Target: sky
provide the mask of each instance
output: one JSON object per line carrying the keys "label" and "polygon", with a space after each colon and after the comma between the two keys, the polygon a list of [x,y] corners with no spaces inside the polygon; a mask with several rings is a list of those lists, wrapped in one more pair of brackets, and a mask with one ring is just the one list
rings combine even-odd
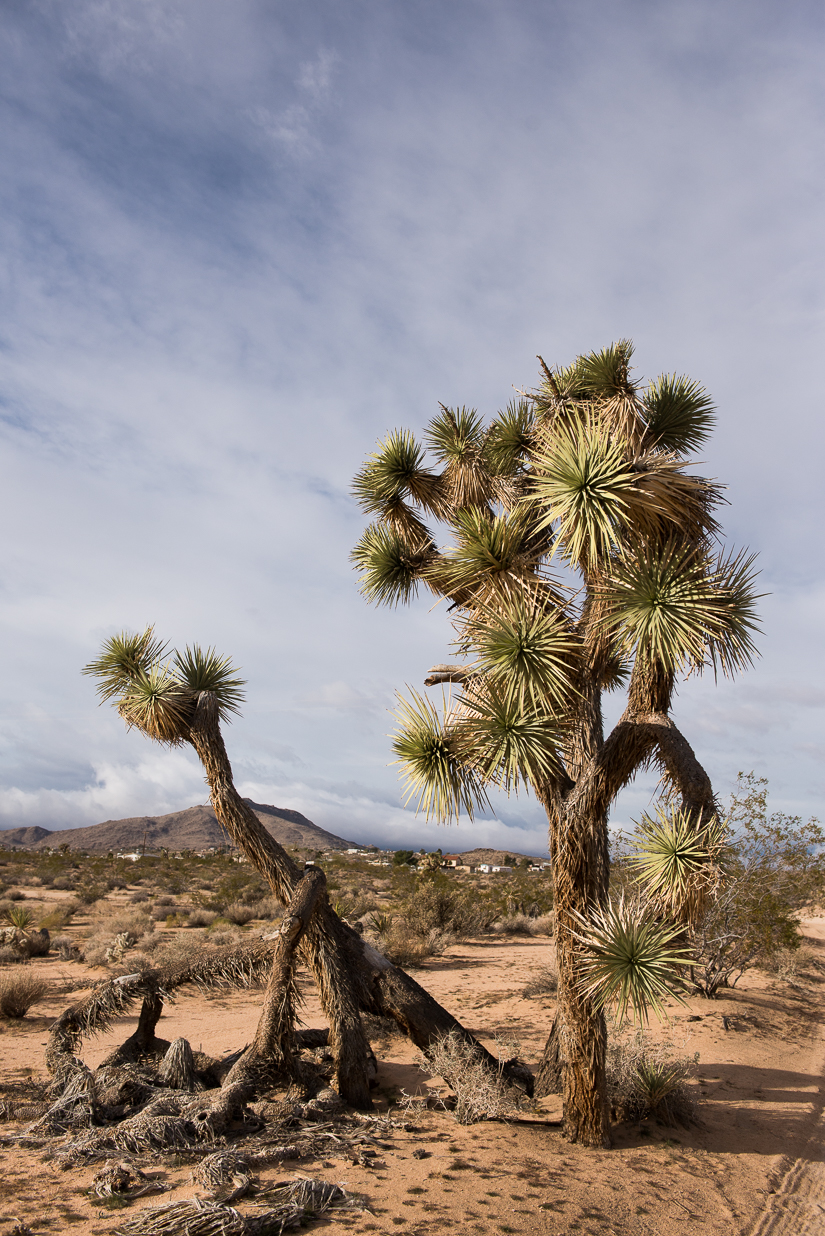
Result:
{"label": "sky", "polygon": [[[639,379],[685,371],[709,389],[719,414],[701,469],[727,485],[726,542],[760,554],[761,660],[734,682],[693,679],[681,688],[674,714],[724,799],[741,769],[769,778],[773,808],[804,816],[823,814],[825,673],[820,645],[825,609],[822,380],[825,9],[807,0],[658,0],[302,0],[6,0],[0,13],[0,503],[0,828],[35,824],[54,829],[180,809],[208,798],[195,753],[160,748],[124,726],[80,672],[109,634],[151,624],[175,646],[198,641],[231,655],[249,681],[243,715],[225,733],[238,787],[253,800],[300,810],[321,826],[357,842],[455,850],[482,844],[539,854],[547,850],[543,812],[531,798],[495,799],[496,814],[444,830],[405,811],[389,744],[395,693],[450,656],[448,619],[423,597],[406,610],[371,609],[359,595],[348,555],[366,522],[350,493],[351,478],[379,438],[396,425],[420,431],[443,403],[473,405],[488,417],[537,380],[538,352],[552,365],[631,336]],[[656,778],[641,776],[615,803],[613,823],[624,824],[652,806]]]}

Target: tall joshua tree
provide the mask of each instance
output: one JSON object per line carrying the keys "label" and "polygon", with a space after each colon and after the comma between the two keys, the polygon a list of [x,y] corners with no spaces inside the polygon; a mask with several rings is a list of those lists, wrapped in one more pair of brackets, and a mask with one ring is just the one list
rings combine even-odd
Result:
{"label": "tall joshua tree", "polygon": [[[557,1020],[547,1048],[560,1056],[566,1135],[591,1147],[609,1144],[605,1081],[606,1028],[598,994],[588,982],[587,923],[604,926],[609,874],[607,816],[612,802],[638,771],[653,764],[661,773],[694,849],[712,829],[716,806],[710,780],[669,713],[678,676],[710,667],[728,676],[751,663],[756,624],[753,557],[721,551],[715,511],[722,498],[717,483],[688,471],[691,454],[710,436],[714,409],[704,389],[686,377],[663,376],[643,386],[630,377],[631,342],[623,340],[600,352],[580,356],[569,367],[549,369],[542,360],[540,384],[485,425],[475,410],[442,407],[424,435],[435,465],[429,467],[424,447],[406,430],[392,431],[355,477],[354,488],[364,511],[375,518],[352,553],[365,598],[389,606],[412,600],[420,584],[450,605],[461,663],[435,666],[425,683],[460,683],[439,709],[417,691],[401,699],[393,747],[406,779],[407,800],[440,822],[486,805],[488,787],[532,789],[548,815],[560,982]],[[626,710],[609,736],[603,730],[602,695],[619,688],[627,690]],[[427,518],[451,529],[453,547],[440,549]]]}

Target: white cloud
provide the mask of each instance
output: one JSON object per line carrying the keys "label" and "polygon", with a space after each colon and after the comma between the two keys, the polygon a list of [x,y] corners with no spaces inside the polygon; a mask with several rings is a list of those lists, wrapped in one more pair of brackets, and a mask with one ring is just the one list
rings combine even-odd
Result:
{"label": "white cloud", "polygon": [[[357,597],[348,555],[363,523],[349,495],[350,478],[377,438],[399,423],[420,430],[441,400],[493,411],[535,378],[535,352],[554,362],[623,334],[635,336],[641,372],[683,369],[708,384],[721,412],[704,467],[730,485],[723,517],[732,539],[762,551],[768,591],[762,662],[736,683],[690,682],[680,693],[676,716],[722,793],[741,767],[767,773],[781,804],[817,812],[825,786],[816,754],[825,681],[820,651],[824,604],[817,361],[824,289],[819,237],[822,48],[801,8],[702,2],[689,13],[593,0],[568,12],[556,6],[383,6],[380,21],[341,7],[110,0],[109,4],[7,6],[2,16],[2,303],[0,634],[5,822],[70,822],[183,807],[203,796],[200,774],[137,773],[144,752],[78,673],[107,633],[154,620],[170,640],[210,642],[236,657],[250,683],[245,717],[226,736],[240,781],[290,791],[335,832],[336,812],[365,829],[413,838],[419,825],[403,812],[388,739],[393,692],[450,655],[448,618],[424,599],[403,613],[372,610]],[[479,822],[481,828],[545,835],[539,812],[518,802],[508,825]],[[615,811],[647,801],[656,779],[640,778]]]}

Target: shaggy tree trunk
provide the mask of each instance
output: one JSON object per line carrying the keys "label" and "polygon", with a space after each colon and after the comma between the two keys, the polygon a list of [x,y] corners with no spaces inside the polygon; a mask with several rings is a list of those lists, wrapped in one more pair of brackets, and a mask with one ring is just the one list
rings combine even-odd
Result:
{"label": "shaggy tree trunk", "polygon": [[682,807],[691,813],[700,831],[717,811],[710,781],[686,739],[667,714],[673,687],[673,675],[656,668],[644,668],[637,662],[632,673],[627,709],[607,739],[603,739],[597,689],[583,690],[578,738],[569,762],[571,780],[564,789],[548,789],[543,798],[550,823],[550,847],[554,884],[556,941],[559,973],[559,995],[556,1018],[548,1038],[534,1089],[539,1097],[562,1090],[564,1106],[564,1133],[569,1139],[590,1146],[610,1145],[606,1076],[606,1029],[604,1017],[580,991],[578,958],[582,948],[575,936],[580,927],[576,914],[587,918],[590,910],[606,903],[609,881],[608,811],[617,794],[629,783],[640,768],[655,760],[667,782],[681,795]]}
{"label": "shaggy tree trunk", "polygon": [[271,1070],[297,1079],[299,1071],[295,1062],[295,1021],[297,998],[294,973],[297,947],[309,924],[318,901],[326,893],[326,877],[320,868],[309,868],[298,883],[277,937],[271,970],[255,1035],[249,1048],[233,1066],[223,1084],[227,1085]]}
{"label": "shaggy tree trunk", "polygon": [[608,858],[606,819],[581,814],[575,796],[551,814],[551,853],[553,864],[555,933],[559,979],[555,1043],[549,1042],[544,1054],[548,1062],[542,1073],[544,1086],[551,1080],[551,1060],[555,1054],[561,1066],[564,1135],[570,1140],[590,1147],[610,1146],[609,1118],[606,1083],[606,1028],[603,1014],[579,989],[579,960],[582,947],[576,936],[581,927],[576,915],[586,916],[591,908],[603,904],[607,894]]}
{"label": "shaggy tree trunk", "polygon": [[[369,1106],[367,1044],[360,1018],[360,1010],[392,1018],[421,1050],[452,1031],[474,1046],[490,1068],[532,1093],[532,1081],[519,1066],[501,1064],[454,1018],[403,971],[397,968],[337,917],[325,893],[320,898],[297,948],[313,973],[330,1026],[329,1044],[335,1057],[339,1094],[354,1106]],[[219,728],[216,701],[209,693],[200,695],[188,736],[205,769],[215,813],[231,838],[265,879],[283,905],[289,905],[302,871],[268,832],[234,787],[230,764]]]}

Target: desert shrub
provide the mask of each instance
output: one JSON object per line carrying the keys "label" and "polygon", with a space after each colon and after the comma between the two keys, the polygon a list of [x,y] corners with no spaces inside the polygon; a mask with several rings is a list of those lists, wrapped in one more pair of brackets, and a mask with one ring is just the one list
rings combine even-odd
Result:
{"label": "desert shrub", "polygon": [[78,901],[84,906],[90,906],[94,904],[105,896],[106,888],[101,884],[88,883],[86,884],[78,885],[75,890]]}
{"label": "desert shrub", "polygon": [[56,890],[65,891],[73,888],[74,882],[67,877],[63,876],[55,876],[50,883],[50,887]]}
{"label": "desert shrub", "polygon": [[164,922],[174,913],[168,904],[161,905],[155,904],[150,911],[151,917],[154,922]]}
{"label": "desert shrub", "polygon": [[481,933],[490,927],[490,917],[488,909],[478,898],[469,893],[455,887],[454,883],[446,877],[437,874],[417,881],[414,893],[404,901],[401,907],[401,915],[410,933],[425,938],[433,931],[447,932],[457,938],[464,938]]}
{"label": "desert shrub", "polygon": [[53,937],[52,942],[52,947],[62,961],[66,961],[77,960],[80,955],[79,951],[73,938],[67,934],[64,934]]}
{"label": "desert shrub", "polygon": [[139,889],[132,893],[129,899],[131,904],[142,904],[148,902],[149,896],[145,889]]}
{"label": "desert shrub", "polygon": [[669,1124],[688,1125],[695,1117],[695,1099],[687,1083],[698,1062],[698,1053],[689,1056],[675,1054],[671,1042],[652,1043],[642,1029],[637,1029],[630,1037],[609,1039],[607,1059],[608,1095],[614,1118],[618,1120],[641,1120],[651,1115]]}
{"label": "desert shrub", "polygon": [[385,933],[376,938],[377,947],[393,965],[412,968],[422,964],[429,957],[440,957],[450,945],[456,943],[456,937],[447,932],[437,931],[430,931],[423,936],[417,932],[412,932],[403,921],[393,920]]}
{"label": "desert shrub", "polygon": [[154,922],[148,914],[138,911],[125,911],[94,921],[87,937],[80,946],[84,961],[90,965],[104,965],[113,960],[119,961],[125,951],[139,942],[151,938],[151,934],[154,930]]}
{"label": "desert shrub", "polygon": [[188,915],[185,925],[192,928],[202,928],[211,926],[218,916],[215,912],[209,911],[202,909],[196,909]]}
{"label": "desert shrub", "polygon": [[740,774],[728,819],[729,841],[721,862],[722,880],[692,935],[697,964],[690,967],[690,979],[697,992],[714,999],[720,988],[733,988],[746,969],[758,964],[770,965],[776,954],[786,955],[800,947],[799,915],[805,906],[819,904],[825,894],[825,834],[814,818],[803,824],[801,817],[790,817],[780,813],[767,814],[767,781],[752,774]]}
{"label": "desert shrub", "polygon": [[40,957],[48,955],[51,945],[50,934],[48,930],[42,927],[38,930],[32,930],[25,933],[22,943],[22,947],[29,957]]}
{"label": "desert shrub", "polygon": [[11,945],[0,945],[0,964],[15,964],[28,963],[30,959],[27,953],[15,948]]}
{"label": "desert shrub", "polygon": [[168,894],[161,894],[155,898],[155,906],[171,906],[175,905],[176,900],[175,896]]}
{"label": "desert shrub", "polygon": [[[220,924],[220,920],[216,920],[216,924],[208,929],[208,940],[212,943],[218,946],[223,946],[236,944],[245,940],[246,938],[241,931],[236,928]],[[187,943],[186,947],[191,947],[188,943],[189,936],[184,938]]]}
{"label": "desert shrub", "polygon": [[48,911],[40,920],[40,926],[52,930],[58,929],[67,925],[80,908],[79,903],[73,898],[48,907]]}
{"label": "desert shrub", "polygon": [[19,888],[12,888],[7,890],[5,896],[7,900],[15,902],[16,901],[21,901],[25,899],[25,895]]}
{"label": "desert shrub", "polygon": [[11,1019],[19,1019],[24,1017],[31,1007],[41,999],[48,989],[48,984],[33,973],[25,971],[17,974],[0,976],[0,1016]]}
{"label": "desert shrub", "polygon": [[527,998],[533,998],[541,996],[554,994],[558,988],[558,974],[555,966],[546,965],[536,972],[532,978],[522,990],[522,995]]}
{"label": "desert shrub", "polygon": [[[454,1117],[459,1124],[468,1124],[487,1119],[505,1119],[517,1110],[517,1092],[505,1084],[500,1071],[497,1075],[484,1065],[478,1047],[468,1043],[454,1030],[429,1047],[421,1064],[434,1074],[443,1077],[455,1095]],[[516,1054],[517,1044],[509,1043],[505,1046],[516,1050],[505,1052],[507,1056]],[[505,1054],[500,1051],[499,1062],[503,1068]]]}
{"label": "desert shrub", "polygon": [[252,906],[238,902],[234,902],[227,906],[223,912],[223,917],[229,922],[237,926],[242,926],[247,924],[257,917],[257,910]]}

